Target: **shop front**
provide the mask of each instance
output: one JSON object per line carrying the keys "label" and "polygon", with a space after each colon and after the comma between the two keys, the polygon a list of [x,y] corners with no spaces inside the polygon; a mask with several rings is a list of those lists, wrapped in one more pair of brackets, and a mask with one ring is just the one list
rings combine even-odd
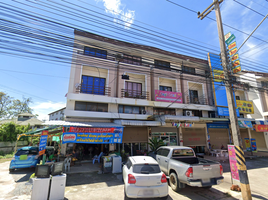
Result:
{"label": "shop front", "polygon": [[152,138],[162,139],[165,145],[170,146],[174,146],[178,145],[178,139],[177,128],[175,127],[152,127],[149,136]]}
{"label": "shop front", "polygon": [[268,121],[257,121],[256,119],[256,124],[254,126],[252,131],[251,132],[251,138],[256,140],[256,146],[257,150],[267,150],[267,142],[265,137],[265,133],[267,136],[268,130]]}
{"label": "shop front", "polygon": [[231,144],[232,142],[232,138],[230,132],[229,125],[230,124],[225,122],[223,123],[218,122],[216,123],[207,123],[207,130],[209,145],[210,149],[222,149],[222,148],[226,149],[228,144]]}
{"label": "shop front", "polygon": [[123,127],[118,126],[110,127],[81,127],[69,126],[64,128],[63,135],[62,144],[67,144],[66,154],[71,154],[74,150],[79,160],[83,160],[92,159],[93,155],[98,155],[102,152],[106,154],[112,151],[116,151],[116,143],[122,143],[123,133]]}
{"label": "shop front", "polygon": [[204,154],[207,145],[206,144],[206,134],[205,127],[203,128],[193,127],[191,128],[182,128],[183,138],[183,146],[187,146],[193,148],[195,152],[195,153],[200,154]]}

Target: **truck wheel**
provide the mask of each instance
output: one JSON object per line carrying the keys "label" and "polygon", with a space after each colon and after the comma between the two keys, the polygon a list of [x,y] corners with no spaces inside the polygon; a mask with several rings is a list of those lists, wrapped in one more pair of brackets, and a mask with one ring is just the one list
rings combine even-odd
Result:
{"label": "truck wheel", "polygon": [[179,187],[180,185],[179,181],[176,174],[175,173],[171,173],[169,177],[170,187],[171,187],[173,191],[178,192],[179,192],[181,188]]}

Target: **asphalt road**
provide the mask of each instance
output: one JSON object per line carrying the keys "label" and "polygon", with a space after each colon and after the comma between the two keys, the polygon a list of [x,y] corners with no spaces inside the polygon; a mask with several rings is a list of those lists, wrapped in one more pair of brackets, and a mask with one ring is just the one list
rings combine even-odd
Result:
{"label": "asphalt road", "polygon": [[[65,200],[82,199],[99,199],[114,199],[119,200],[124,199],[124,188],[121,175],[89,173],[91,174],[74,174],[68,175],[65,193]],[[10,175],[8,171],[9,162],[5,162],[0,164],[1,173],[0,171],[0,200],[5,199],[30,199],[31,189],[32,185],[28,184],[29,177],[34,173],[34,169],[25,169],[17,170]],[[217,186],[214,186],[210,189],[187,187],[179,193],[173,191],[169,187],[169,196],[168,200],[174,199],[175,200],[194,199],[198,200],[213,199],[222,200],[241,199],[241,193],[230,191],[231,181],[228,163],[223,163],[225,182]],[[247,164],[250,183],[253,199],[268,199],[268,184],[267,180],[268,166],[268,158],[259,158],[252,160],[247,160]]]}

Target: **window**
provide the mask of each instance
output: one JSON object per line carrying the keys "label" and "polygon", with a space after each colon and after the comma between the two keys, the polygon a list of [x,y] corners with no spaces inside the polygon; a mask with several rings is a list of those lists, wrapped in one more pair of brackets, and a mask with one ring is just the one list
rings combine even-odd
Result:
{"label": "window", "polygon": [[187,111],[191,111],[192,112],[192,116],[195,116],[202,117],[202,111],[198,110],[183,110],[183,116],[188,116],[186,113]]}
{"label": "window", "polygon": [[263,87],[268,88],[268,82],[264,81],[261,81],[262,88]]}
{"label": "window", "polygon": [[154,115],[176,115],[176,113],[175,109],[171,109],[161,108],[154,108]]}
{"label": "window", "polygon": [[126,164],[126,165],[129,170],[132,164],[130,160],[128,159],[127,163]]}
{"label": "window", "polygon": [[182,72],[188,73],[195,74],[195,68],[184,66],[182,66]]}
{"label": "window", "polygon": [[141,57],[136,56],[124,55],[123,57],[123,61],[122,62],[130,64],[139,65],[141,65],[141,59],[142,61]]}
{"label": "window", "polygon": [[154,60],[155,67],[158,68],[170,68],[170,62],[167,62],[158,60]]}
{"label": "window", "polygon": [[135,164],[133,167],[133,173],[146,174],[154,174],[159,173],[161,172],[160,168],[158,164]]}
{"label": "window", "polygon": [[166,86],[159,86],[159,90],[164,91],[171,91],[172,93],[172,87]]}
{"label": "window", "polygon": [[118,110],[119,113],[135,114],[145,114],[143,113],[147,114],[143,111],[145,111],[145,107],[133,106],[119,105]]}
{"label": "window", "polygon": [[236,96],[236,100],[240,100],[240,96]]}
{"label": "window", "polygon": [[161,156],[167,157],[170,151],[171,150],[166,149],[162,149],[161,154]]}
{"label": "window", "polygon": [[172,153],[172,157],[181,156],[194,156],[194,153],[192,149],[174,149]]}
{"label": "window", "polygon": [[87,102],[75,102],[75,110],[83,111],[87,111],[104,112],[108,112],[108,104],[95,103]]}
{"label": "window", "polygon": [[96,57],[101,58],[105,58],[106,60],[107,56],[107,51],[98,49],[96,48],[89,47],[85,46],[84,49],[84,54],[87,55]]}
{"label": "window", "polygon": [[142,85],[141,83],[129,82],[126,81],[125,84],[125,97],[132,97],[130,98],[134,97],[132,98],[138,97],[142,95]]}
{"label": "window", "polygon": [[198,97],[198,91],[196,90],[189,90],[190,100],[189,98],[190,102],[190,103],[199,104],[200,104]]}
{"label": "window", "polygon": [[88,76],[82,75],[81,92],[81,93],[94,94],[101,95],[105,95],[105,83],[106,79],[105,78],[101,78]]}

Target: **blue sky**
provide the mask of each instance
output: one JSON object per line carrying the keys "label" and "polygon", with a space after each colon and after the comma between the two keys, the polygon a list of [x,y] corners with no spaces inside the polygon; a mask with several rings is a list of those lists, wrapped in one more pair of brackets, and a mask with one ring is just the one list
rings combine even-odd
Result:
{"label": "blue sky", "polygon": [[[219,53],[219,43],[216,22],[206,18],[203,20],[198,19],[196,14],[176,5],[164,0],[79,0],[75,1],[65,0],[80,6],[75,9],[83,9],[85,16],[87,12],[93,14],[89,9],[109,16],[108,21],[114,23],[119,29],[117,32],[131,31],[131,28],[138,25],[151,30],[150,32],[156,31],[169,36],[164,38],[170,38],[175,37],[193,44],[202,46],[202,49],[213,49]],[[4,91],[14,98],[31,97],[33,101],[32,107],[35,114],[39,114],[39,119],[48,119],[47,114],[65,106],[66,102],[65,94],[67,93],[68,89],[70,70],[71,64],[55,62],[44,60],[35,60],[30,58],[6,55],[5,53],[12,53],[13,50],[1,49],[0,58],[1,62],[0,71],[0,91]],[[36,4],[31,1],[19,0],[17,1],[5,1],[6,4],[1,3],[0,6],[14,6],[23,9],[53,18],[56,21],[70,25],[74,27],[99,34],[107,34],[137,43],[153,46],[174,52],[191,55],[192,52],[162,46],[151,41],[143,41],[139,39],[132,38],[96,27],[90,22],[68,13],[61,13],[49,8],[50,4],[55,9],[58,5],[53,2],[75,7],[63,1],[57,0],[46,1],[40,0],[40,5]],[[262,40],[251,38],[240,51],[240,56],[251,61],[246,61],[241,60],[242,65],[242,69],[261,69],[265,70],[267,61],[267,43],[262,41],[267,41],[268,23],[266,19],[253,36]],[[244,7],[233,0],[225,0],[221,5],[222,18],[223,23],[249,34],[264,17]],[[212,0],[173,0],[175,3],[195,11],[203,11],[206,7],[212,3]],[[256,0],[252,1],[246,0],[240,2],[262,14],[266,15],[268,11],[268,1]],[[230,30],[235,36],[239,47],[248,35],[225,26],[223,31],[227,34]],[[43,28],[49,31],[51,27],[38,22],[34,22],[23,18],[23,23],[30,23],[32,27],[36,27]],[[71,28],[53,29],[69,37],[73,37]],[[208,15],[215,20],[215,12],[213,11]],[[206,52],[200,54],[200,58],[206,59]],[[250,49],[255,46],[261,44],[258,48]],[[119,20],[127,20],[127,23],[123,23]],[[48,7],[42,6],[43,2]],[[71,48],[66,50],[71,52]],[[2,14],[0,7],[0,16]],[[1,40],[5,38],[0,36]],[[243,53],[249,50],[251,50],[247,53]],[[1,33],[5,33],[2,29]]]}

